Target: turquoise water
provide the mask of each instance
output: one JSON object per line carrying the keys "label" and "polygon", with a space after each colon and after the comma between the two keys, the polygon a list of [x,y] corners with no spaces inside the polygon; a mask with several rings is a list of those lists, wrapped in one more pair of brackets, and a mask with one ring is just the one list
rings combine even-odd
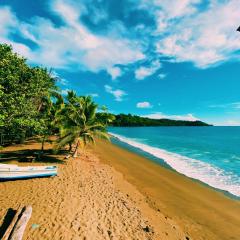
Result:
{"label": "turquoise water", "polygon": [[155,158],[161,159],[163,161],[172,168],[181,173],[187,176],[201,181],[215,188],[226,191],[236,196],[240,197],[240,127],[111,127],[108,131],[120,141],[136,149],[138,149],[149,154]]}

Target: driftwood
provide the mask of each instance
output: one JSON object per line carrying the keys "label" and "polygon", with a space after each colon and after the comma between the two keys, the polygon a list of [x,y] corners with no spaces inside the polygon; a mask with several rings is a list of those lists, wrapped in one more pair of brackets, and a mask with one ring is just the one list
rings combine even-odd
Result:
{"label": "driftwood", "polygon": [[65,156],[64,159],[68,159],[72,156],[69,154]]}
{"label": "driftwood", "polygon": [[32,212],[32,207],[30,206],[28,206],[23,208],[20,216],[14,227],[8,240],[22,240],[23,235],[28,222],[31,216]]}
{"label": "driftwood", "polygon": [[2,240],[8,240],[11,233],[19,217],[21,212],[22,212],[22,206],[19,206],[10,224],[6,230],[2,238]]}

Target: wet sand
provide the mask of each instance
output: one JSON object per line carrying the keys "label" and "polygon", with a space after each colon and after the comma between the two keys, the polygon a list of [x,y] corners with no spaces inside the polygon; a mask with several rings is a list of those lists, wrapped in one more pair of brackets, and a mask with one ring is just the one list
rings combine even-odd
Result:
{"label": "wet sand", "polygon": [[147,159],[136,154],[104,141],[99,141],[95,148],[96,153],[103,163],[107,163],[123,174],[124,178],[130,183],[134,185],[146,198],[149,205],[154,209],[176,222],[183,230],[187,234],[193,239],[200,240],[235,240],[239,239],[240,233],[240,201],[231,199],[220,192],[212,189],[200,183],[159,165]]}

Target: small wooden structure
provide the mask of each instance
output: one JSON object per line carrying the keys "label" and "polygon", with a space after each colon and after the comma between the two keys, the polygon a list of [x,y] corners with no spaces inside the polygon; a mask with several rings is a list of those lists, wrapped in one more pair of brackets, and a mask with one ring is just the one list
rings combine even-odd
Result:
{"label": "small wooden structure", "polygon": [[12,220],[11,224],[9,225],[2,238],[2,240],[22,240],[25,229],[30,218],[32,213],[32,208],[31,206],[27,206],[25,207],[20,207],[18,208],[14,217]]}

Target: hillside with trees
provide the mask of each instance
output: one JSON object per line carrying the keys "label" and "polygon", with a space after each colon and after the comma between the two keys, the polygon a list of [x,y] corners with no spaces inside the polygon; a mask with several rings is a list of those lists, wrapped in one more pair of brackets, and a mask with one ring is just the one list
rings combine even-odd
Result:
{"label": "hillside with trees", "polygon": [[[111,126],[124,127],[144,126],[212,126],[208,124],[201,121],[187,121],[181,120],[161,119],[152,119],[129,114],[120,114],[116,115],[110,114],[112,119],[113,119],[111,123],[110,124]],[[104,116],[105,113],[101,115]]]}

